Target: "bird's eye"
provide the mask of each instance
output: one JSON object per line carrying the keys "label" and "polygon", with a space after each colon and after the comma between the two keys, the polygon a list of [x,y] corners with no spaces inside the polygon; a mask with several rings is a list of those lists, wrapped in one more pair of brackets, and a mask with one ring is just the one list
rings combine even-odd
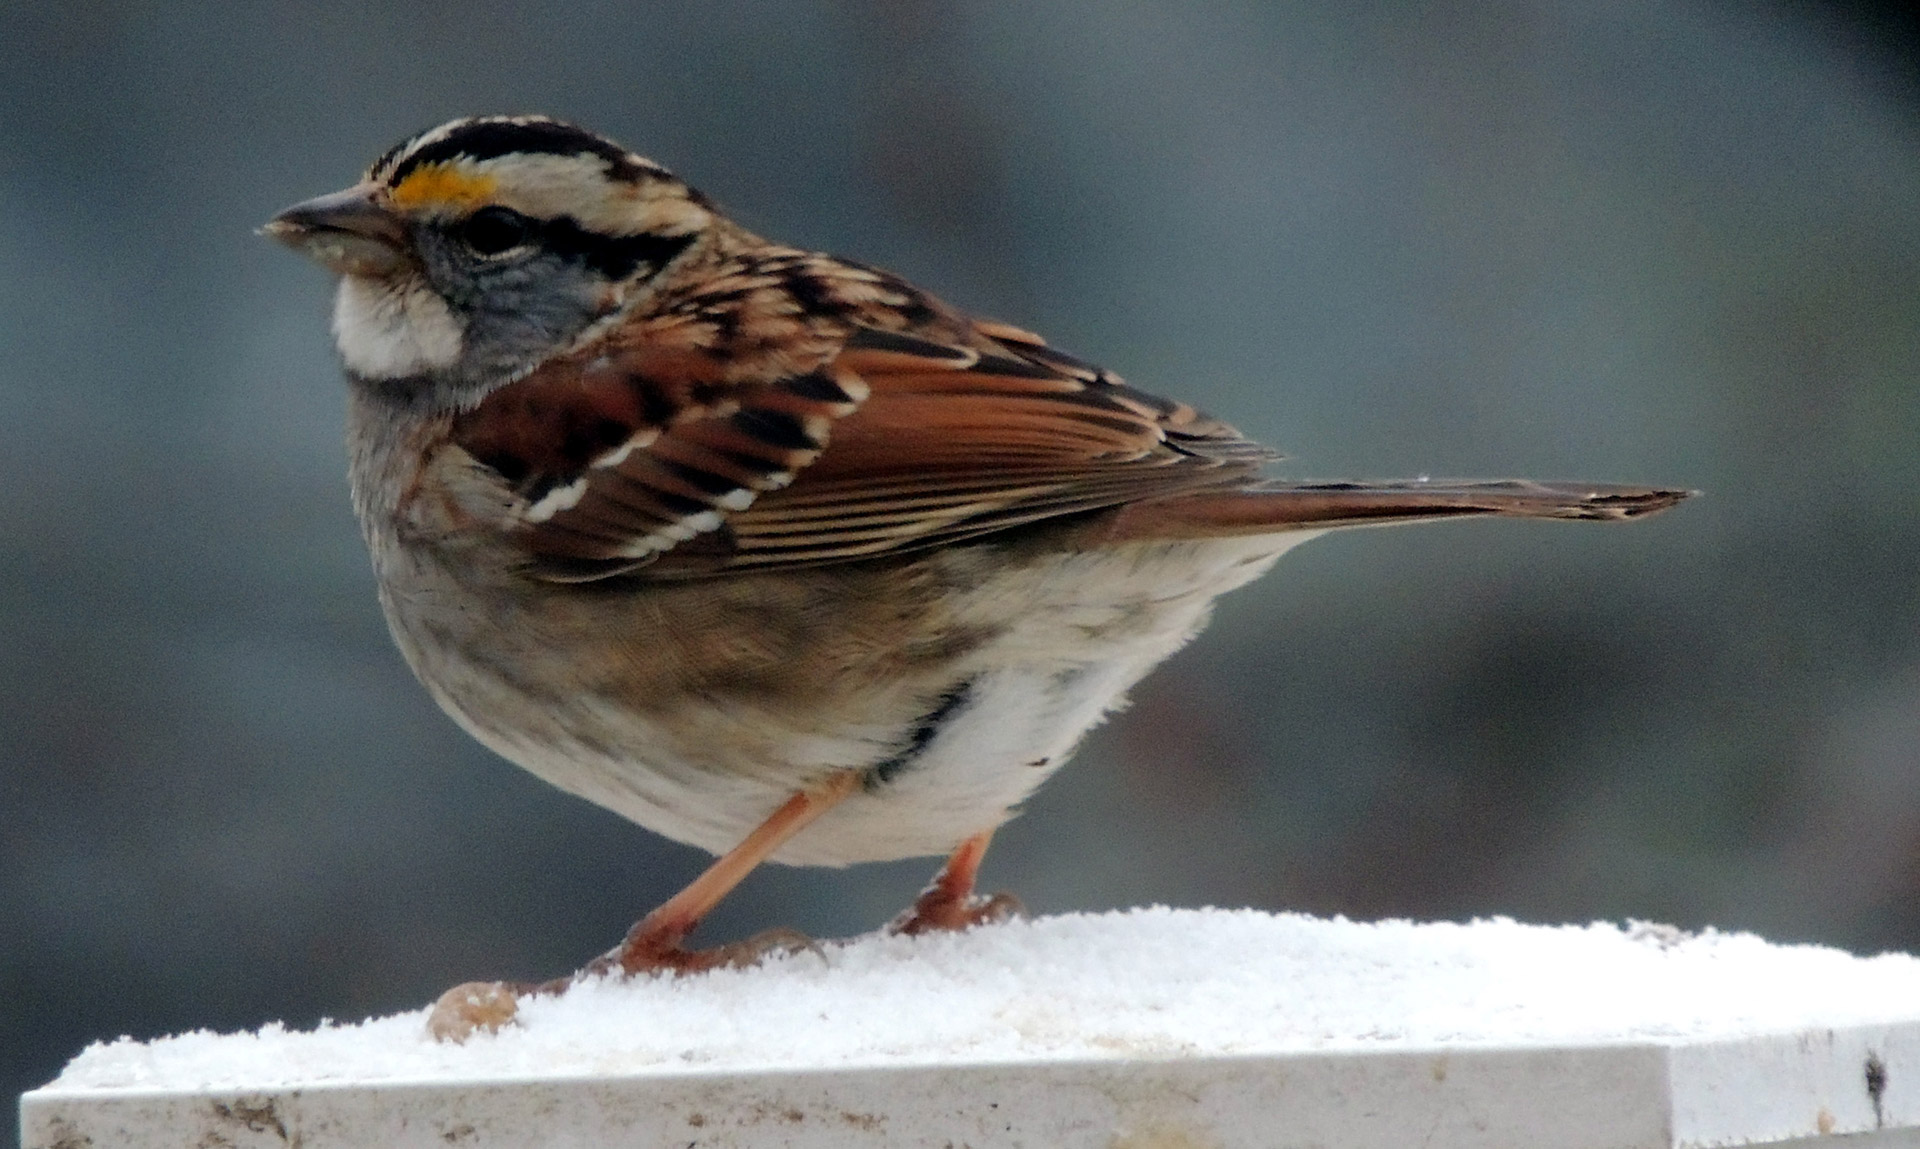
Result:
{"label": "bird's eye", "polygon": [[532,232],[531,222],[519,213],[503,207],[485,207],[458,225],[457,236],[471,250],[482,256],[494,256],[502,254],[528,243]]}

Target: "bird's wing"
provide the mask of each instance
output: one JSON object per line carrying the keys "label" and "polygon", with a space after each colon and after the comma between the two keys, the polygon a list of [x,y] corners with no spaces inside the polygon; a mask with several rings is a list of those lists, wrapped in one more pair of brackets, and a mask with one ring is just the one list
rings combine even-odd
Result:
{"label": "bird's wing", "polygon": [[653,578],[853,560],[919,549],[1057,516],[1246,481],[1273,453],[1192,408],[1150,396],[1011,327],[964,320],[941,308],[911,331],[896,308],[875,310],[867,322],[840,323],[831,336],[784,334],[779,358],[714,353],[711,327],[687,323],[543,368],[494,393],[455,424],[455,442],[508,485],[515,501],[510,523],[539,577],[581,582],[644,569]]}

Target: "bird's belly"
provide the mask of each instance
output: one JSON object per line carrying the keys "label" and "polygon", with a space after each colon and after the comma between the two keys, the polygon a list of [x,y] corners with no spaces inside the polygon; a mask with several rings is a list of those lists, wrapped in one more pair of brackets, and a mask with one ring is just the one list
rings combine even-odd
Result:
{"label": "bird's belly", "polygon": [[[1015,666],[982,673],[973,678],[968,702],[897,775],[873,779],[774,854],[772,860],[794,865],[838,865],[946,853],[967,837],[1005,822],[1028,796],[1065,762],[1081,737],[1157,659],[1111,660],[1075,670]],[[777,760],[744,762],[725,754],[675,753],[681,733],[630,720],[620,724],[637,751],[615,756],[577,742],[570,747],[522,742],[464,721],[475,734],[504,756],[546,780],[667,837],[719,854],[735,846],[800,788],[833,769],[870,770],[886,746],[865,738],[830,739],[799,728],[776,740],[790,749]]]}
{"label": "bird's belly", "polygon": [[819,707],[766,707],[748,693],[650,713],[584,696],[554,703],[536,731],[489,722],[486,690],[436,691],[447,709],[482,742],[538,776],[673,839],[719,853],[734,847],[797,790],[839,768],[865,771],[868,783],[772,855],[787,864],[836,865],[945,853],[973,834],[999,826],[1067,758],[1085,733],[1121,702],[1127,689],[1204,625],[1212,599],[1262,573],[1281,552],[1310,535],[1303,533],[1265,538],[1148,544],[1048,557],[1025,565],[992,563],[970,589],[944,604],[956,621],[995,637],[951,662],[922,669],[919,687],[875,676],[866,695],[893,700],[855,715],[823,696]]}

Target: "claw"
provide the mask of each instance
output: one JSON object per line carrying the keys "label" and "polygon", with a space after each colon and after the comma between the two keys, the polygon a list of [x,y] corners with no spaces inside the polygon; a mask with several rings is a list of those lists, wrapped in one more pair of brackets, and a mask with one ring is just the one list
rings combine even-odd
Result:
{"label": "claw", "polygon": [[728,968],[743,968],[759,964],[772,955],[792,956],[804,953],[810,953],[825,959],[826,951],[818,941],[803,932],[789,928],[781,927],[767,930],[741,941],[717,948],[729,952],[729,957],[723,964]]}

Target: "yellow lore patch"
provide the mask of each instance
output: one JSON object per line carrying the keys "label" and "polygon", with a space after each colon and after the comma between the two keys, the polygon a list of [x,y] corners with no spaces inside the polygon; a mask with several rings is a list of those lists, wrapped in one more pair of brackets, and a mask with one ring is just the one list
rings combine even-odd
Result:
{"label": "yellow lore patch", "polygon": [[490,201],[498,185],[495,177],[460,170],[450,163],[425,164],[411,172],[391,190],[390,197],[395,206],[410,210],[431,210],[437,208],[470,209]]}

